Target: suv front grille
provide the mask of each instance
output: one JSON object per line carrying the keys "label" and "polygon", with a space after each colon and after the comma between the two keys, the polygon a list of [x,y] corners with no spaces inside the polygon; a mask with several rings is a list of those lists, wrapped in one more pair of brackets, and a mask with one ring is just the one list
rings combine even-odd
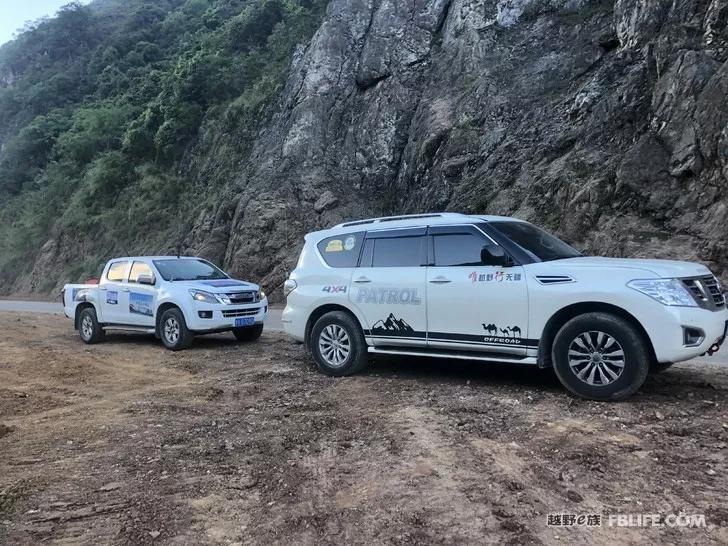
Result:
{"label": "suv front grille", "polygon": [[256,292],[252,291],[243,292],[229,293],[225,294],[230,300],[230,304],[244,304],[257,303],[257,296]]}
{"label": "suv front grille", "polygon": [[252,316],[257,315],[261,308],[255,308],[253,309],[229,310],[222,311],[222,313],[224,318],[236,318],[241,317]]}
{"label": "suv front grille", "polygon": [[712,275],[693,278],[682,279],[683,283],[698,304],[702,307],[707,309],[716,310],[723,309],[726,304],[725,297],[717,278]]}

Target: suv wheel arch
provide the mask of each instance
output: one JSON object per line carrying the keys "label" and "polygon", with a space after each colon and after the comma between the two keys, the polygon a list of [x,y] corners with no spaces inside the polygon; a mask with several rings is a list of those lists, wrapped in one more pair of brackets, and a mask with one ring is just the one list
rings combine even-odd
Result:
{"label": "suv wheel arch", "polygon": [[320,318],[327,313],[335,311],[340,311],[349,314],[359,325],[363,332],[365,330],[359,317],[349,308],[339,304],[325,304],[315,309],[309,316],[306,324],[304,338],[304,344],[307,350],[310,349],[309,345],[311,334],[313,327]]}
{"label": "suv wheel arch", "polygon": [[624,309],[615,305],[602,302],[582,302],[566,306],[553,314],[544,327],[539,341],[538,354],[538,367],[543,368],[549,368],[553,367],[551,352],[556,335],[566,323],[577,316],[588,313],[601,312],[615,315],[632,324],[642,336],[650,353],[650,358],[653,363],[657,360],[652,342],[642,324],[630,313]]}

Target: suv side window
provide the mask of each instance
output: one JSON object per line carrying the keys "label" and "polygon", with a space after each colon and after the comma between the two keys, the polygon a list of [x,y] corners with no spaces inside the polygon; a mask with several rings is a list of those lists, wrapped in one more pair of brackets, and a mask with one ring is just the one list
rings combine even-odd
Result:
{"label": "suv side window", "polygon": [[339,236],[330,237],[318,243],[318,249],[326,264],[334,268],[352,268],[356,267],[359,257],[360,252],[364,239],[364,233],[357,233],[343,234]]}
{"label": "suv side window", "polygon": [[474,234],[466,233],[453,233],[451,234],[437,234],[433,236],[434,250],[435,266],[475,266],[482,265],[481,255],[481,251],[486,242],[484,239]]}
{"label": "suv side window", "polygon": [[107,273],[107,280],[111,282],[123,282],[128,264],[127,261],[114,262],[116,263],[111,264]]}
{"label": "suv side window", "polygon": [[362,260],[361,267],[420,267],[423,263],[423,259],[425,246],[425,236],[404,236],[402,237],[389,237],[370,239],[367,240],[364,254]]}
{"label": "suv side window", "polygon": [[135,261],[132,265],[131,271],[129,277],[129,283],[138,283],[139,276],[145,275],[150,277],[154,279],[155,277],[152,270],[147,264],[143,262],[139,262]]}

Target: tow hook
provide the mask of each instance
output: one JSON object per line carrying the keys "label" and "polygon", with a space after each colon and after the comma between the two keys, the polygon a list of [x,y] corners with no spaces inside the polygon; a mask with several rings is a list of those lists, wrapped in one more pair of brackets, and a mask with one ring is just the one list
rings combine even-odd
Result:
{"label": "tow hook", "polygon": [[711,356],[716,353],[720,349],[720,345],[716,343],[717,344],[713,344],[708,350],[707,353],[710,357]]}

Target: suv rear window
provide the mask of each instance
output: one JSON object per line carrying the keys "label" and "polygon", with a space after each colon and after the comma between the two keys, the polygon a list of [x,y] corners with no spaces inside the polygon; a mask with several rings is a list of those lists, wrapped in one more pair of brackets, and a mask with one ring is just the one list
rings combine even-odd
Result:
{"label": "suv rear window", "polygon": [[355,268],[357,265],[362,244],[364,240],[364,232],[357,233],[343,234],[325,239],[318,243],[318,249],[326,264],[335,268]]}
{"label": "suv rear window", "polygon": [[421,236],[416,236],[412,237],[380,238],[367,240],[365,249],[362,258],[361,267],[418,267],[422,265],[424,252],[424,245],[425,237]]}

